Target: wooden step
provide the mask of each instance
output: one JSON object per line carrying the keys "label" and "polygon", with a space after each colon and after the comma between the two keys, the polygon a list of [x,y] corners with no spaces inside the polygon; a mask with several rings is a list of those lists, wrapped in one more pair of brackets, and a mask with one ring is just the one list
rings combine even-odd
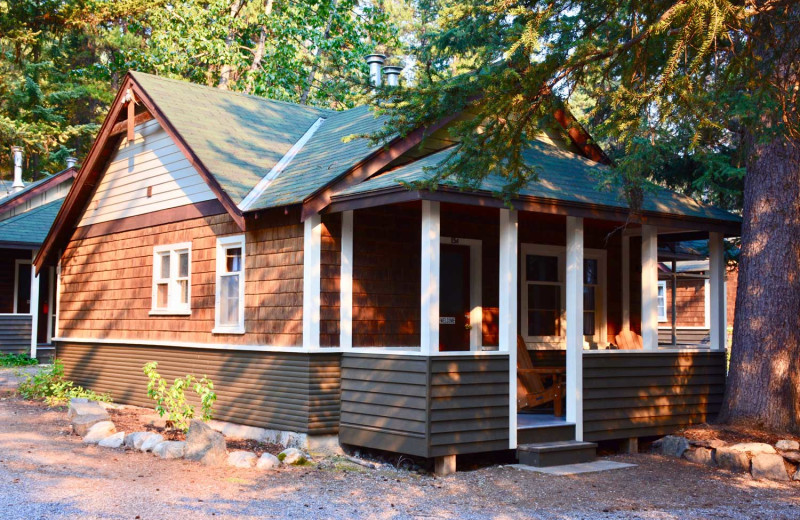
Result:
{"label": "wooden step", "polygon": [[518,444],[528,444],[575,440],[575,427],[574,423],[561,422],[563,423],[553,425],[524,427],[518,427],[517,432],[517,440]]}
{"label": "wooden step", "polygon": [[517,456],[519,463],[536,467],[545,467],[590,462],[595,459],[597,444],[592,442],[571,441],[546,442],[518,445]]}

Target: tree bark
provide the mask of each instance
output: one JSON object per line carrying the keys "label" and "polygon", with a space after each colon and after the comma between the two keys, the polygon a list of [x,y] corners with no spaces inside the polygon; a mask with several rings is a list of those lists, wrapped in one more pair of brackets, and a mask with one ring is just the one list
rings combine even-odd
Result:
{"label": "tree bark", "polygon": [[720,418],[724,422],[744,422],[779,431],[800,431],[800,142],[782,136],[765,143],[750,139],[751,158],[745,179],[742,241],[729,378]]}

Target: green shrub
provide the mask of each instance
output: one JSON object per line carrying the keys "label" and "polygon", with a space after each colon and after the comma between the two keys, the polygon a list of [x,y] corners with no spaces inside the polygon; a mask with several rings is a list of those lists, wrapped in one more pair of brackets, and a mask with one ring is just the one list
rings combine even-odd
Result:
{"label": "green shrub", "polygon": [[38,364],[38,361],[26,354],[6,353],[0,353],[0,367],[14,367],[29,366]]}
{"label": "green shrub", "polygon": [[31,399],[44,400],[49,406],[65,405],[71,398],[85,398],[95,401],[111,402],[110,394],[100,394],[77,385],[65,379],[63,363],[56,358],[51,367],[41,369],[34,375],[27,375],[25,380],[18,386],[18,392],[24,399]]}
{"label": "green shrub", "polygon": [[167,414],[167,427],[184,431],[188,430],[189,420],[195,418],[195,407],[186,401],[185,390],[191,387],[200,398],[200,404],[202,412],[202,420],[207,421],[212,418],[212,407],[217,397],[213,389],[213,383],[205,374],[199,381],[194,375],[187,375],[182,378],[176,378],[171,386],[167,389],[167,383],[157,371],[158,362],[149,362],[142,367],[145,374],[149,379],[148,388],[148,396],[156,402],[156,410],[162,418]]}

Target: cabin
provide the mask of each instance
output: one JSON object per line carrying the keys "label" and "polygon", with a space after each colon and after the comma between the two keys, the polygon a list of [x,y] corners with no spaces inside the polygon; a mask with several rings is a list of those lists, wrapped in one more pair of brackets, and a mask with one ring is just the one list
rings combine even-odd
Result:
{"label": "cabin", "polygon": [[14,167],[13,180],[0,182],[0,274],[0,353],[26,354],[43,362],[52,359],[54,352],[52,341],[55,321],[56,275],[53,266],[45,267],[39,275],[33,275],[32,261],[44,240],[64,200],[77,173],[75,158],[69,158],[64,170],[29,183],[23,182],[23,149],[15,146],[11,148]]}
{"label": "cabin", "polygon": [[[531,142],[524,158],[539,168],[540,180],[524,188],[508,205],[493,195],[503,184],[493,177],[468,192],[446,180],[434,191],[409,189],[407,183],[427,178],[456,144],[448,134],[448,120],[378,144],[348,136],[373,132],[384,123],[366,107],[337,111],[274,101],[134,72],[128,74],[35,262],[37,269],[57,266],[58,301],[55,344],[69,378],[81,385],[112,394],[117,402],[149,406],[142,365],[156,360],[164,377],[208,374],[218,393],[215,414],[220,421],[304,435],[310,444],[325,440],[433,459],[440,474],[454,470],[457,455],[515,450],[523,463],[543,465],[592,459],[597,441],[622,441],[633,447],[639,439],[712,418],[719,408],[725,384],[725,273],[723,239],[740,234],[740,217],[657,186],[647,192],[640,218],[624,227],[630,213],[618,191],[597,189],[597,179],[609,161],[564,109],[554,115],[554,125]],[[658,252],[668,244],[700,239],[708,245],[709,342],[701,345],[662,344],[659,340],[659,265],[672,260]]]}

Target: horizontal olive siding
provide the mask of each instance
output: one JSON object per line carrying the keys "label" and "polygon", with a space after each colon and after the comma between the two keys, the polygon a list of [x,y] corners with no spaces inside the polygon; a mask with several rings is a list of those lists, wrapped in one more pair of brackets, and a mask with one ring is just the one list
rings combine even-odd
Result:
{"label": "horizontal olive siding", "polygon": [[498,356],[477,358],[473,356],[432,358],[404,355],[342,354],[342,391],[340,439],[343,443],[426,457],[494,451],[508,449],[508,357]]}
{"label": "horizontal olive siding", "polygon": [[61,342],[57,347],[57,357],[64,362],[66,378],[99,392],[110,392],[115,402],[150,407],[154,404],[146,395],[147,380],[142,371],[142,366],[149,361],[158,361],[158,372],[169,382],[187,374],[206,375],[213,381],[218,398],[215,407],[215,419],[257,427],[320,434],[336,433],[339,421],[339,389],[340,375],[338,354],[319,354],[260,352],[144,346],[71,344]]}
{"label": "horizontal olive siding", "polygon": [[670,352],[636,352],[588,354],[583,356],[584,424],[584,440],[593,441],[667,434],[682,426],[704,422],[712,418],[718,412],[724,392],[726,367],[725,352]]}
{"label": "horizontal olive siding", "polygon": [[[685,329],[677,328],[676,332],[677,338],[677,345],[710,345],[710,329]],[[672,342],[672,330],[658,328],[658,343],[664,345],[670,345]]]}
{"label": "horizontal olive siding", "polygon": [[20,314],[18,315],[0,315],[0,352],[30,353],[31,345],[32,315]]}
{"label": "horizontal olive siding", "polygon": [[475,357],[464,357],[430,358],[430,457],[505,450],[509,448],[509,383],[508,360],[507,356]]}
{"label": "horizontal olive siding", "polygon": [[339,430],[340,443],[349,444],[425,457],[428,457],[427,422],[428,401],[427,396],[428,361],[426,357],[414,356],[367,354],[343,354],[341,362],[342,371],[341,394],[341,420]]}

